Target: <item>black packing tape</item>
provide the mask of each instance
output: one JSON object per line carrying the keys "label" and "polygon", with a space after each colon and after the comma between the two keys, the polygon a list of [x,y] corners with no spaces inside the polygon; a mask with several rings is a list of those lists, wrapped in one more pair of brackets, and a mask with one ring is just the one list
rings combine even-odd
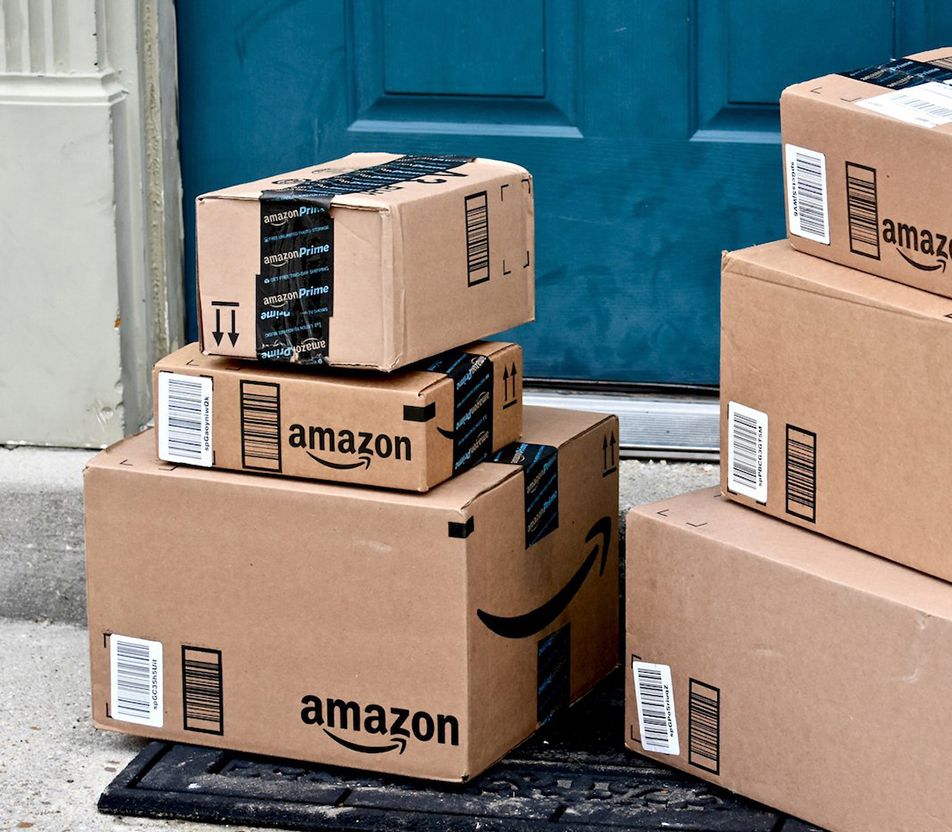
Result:
{"label": "black packing tape", "polygon": [[493,449],[494,383],[494,364],[488,356],[459,352],[445,353],[426,365],[426,371],[445,374],[454,381],[454,417],[451,437],[453,442],[453,475],[458,474],[489,458]]}
{"label": "black packing tape", "polygon": [[260,359],[296,359],[306,364],[323,364],[328,353],[328,322],[333,313],[334,261],[333,221],[327,208],[304,200],[292,202],[263,194],[260,200],[260,272],[257,277],[256,298],[256,352]]}
{"label": "black packing tape", "polygon": [[442,184],[447,178],[435,175],[461,176],[452,169],[471,161],[471,157],[447,156],[403,156],[386,163],[319,180],[300,179],[280,180],[275,183],[288,186],[263,191],[260,198],[260,272],[257,277],[256,296],[256,353],[259,359],[297,360],[303,364],[325,364],[329,352],[330,324],[334,306],[334,233],[330,207],[334,196],[356,193],[377,193],[398,188],[400,183],[414,180],[427,184]]}
{"label": "black packing tape", "polygon": [[526,550],[559,526],[558,447],[515,442],[493,455],[492,462],[521,465],[524,469],[525,509],[525,542]]}
{"label": "black packing tape", "polygon": [[538,641],[537,654],[537,721],[540,726],[546,723],[562,710],[568,707],[570,700],[570,682],[571,668],[570,657],[571,635],[571,624],[567,623],[562,627]]}
{"label": "black packing tape", "polygon": [[889,89],[901,89],[931,82],[940,82],[952,80],[952,69],[934,64],[922,62],[906,58],[900,58],[850,71],[837,74]]}

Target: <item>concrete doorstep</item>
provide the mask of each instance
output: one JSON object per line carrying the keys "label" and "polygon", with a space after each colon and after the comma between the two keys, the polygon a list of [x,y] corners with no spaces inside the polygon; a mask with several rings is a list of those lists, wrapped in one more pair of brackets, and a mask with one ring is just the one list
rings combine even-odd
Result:
{"label": "concrete doorstep", "polygon": [[[195,832],[212,828],[204,824],[108,817],[95,811],[98,797],[107,784],[145,745],[144,740],[93,730],[90,720],[87,635],[85,629],[85,590],[82,500],[82,468],[93,452],[26,448],[0,449],[0,770],[0,829],[73,830],[175,830]],[[621,516],[632,506],[718,483],[718,466],[711,464],[629,461],[621,463]]]}

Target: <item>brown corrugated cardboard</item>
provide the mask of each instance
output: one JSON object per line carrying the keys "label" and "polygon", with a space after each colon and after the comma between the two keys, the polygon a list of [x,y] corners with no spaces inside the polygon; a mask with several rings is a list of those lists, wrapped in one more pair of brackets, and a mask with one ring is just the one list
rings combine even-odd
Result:
{"label": "brown corrugated cardboard", "polygon": [[952,516],[948,504],[952,449],[948,436],[952,408],[952,300],[802,254],[782,241],[724,255],[722,275],[721,403],[722,488],[734,500],[937,576],[952,580]]}
{"label": "brown corrugated cardboard", "polygon": [[524,443],[510,446],[502,463],[483,463],[422,495],[176,465],[154,461],[154,437],[147,431],[98,455],[85,471],[86,548],[94,723],[100,728],[319,762],[452,781],[466,780],[491,764],[618,664],[618,466],[603,450],[618,433],[615,417],[527,407]]}
{"label": "brown corrugated cardboard", "polygon": [[522,351],[517,345],[503,342],[478,342],[390,375],[332,371],[317,376],[300,367],[204,356],[194,343],[159,361],[154,369],[157,455],[166,461],[348,483],[422,491],[490,457],[492,453],[519,438],[522,428]]}
{"label": "brown corrugated cardboard", "polygon": [[[626,555],[626,744],[631,749],[836,832],[946,832],[952,824],[952,800],[947,781],[947,748],[952,739],[952,585],[733,504],[710,489],[634,509],[628,516]],[[673,699],[678,749],[670,740],[666,708],[658,701],[659,685]],[[668,667],[671,683],[664,668],[636,665],[642,688],[636,695],[633,662]],[[643,735],[637,703],[639,694],[646,721]]]}
{"label": "brown corrugated cardboard", "polygon": [[361,153],[321,165],[202,195],[197,201],[197,258],[201,345],[206,354],[390,371],[534,319],[534,213],[531,176],[518,165],[482,159]]}
{"label": "brown corrugated cardboard", "polygon": [[947,296],[952,296],[952,212],[945,187],[952,170],[952,48],[942,48],[855,71],[829,75],[789,87],[781,96],[781,120],[787,201],[788,234],[793,245],[802,251]]}

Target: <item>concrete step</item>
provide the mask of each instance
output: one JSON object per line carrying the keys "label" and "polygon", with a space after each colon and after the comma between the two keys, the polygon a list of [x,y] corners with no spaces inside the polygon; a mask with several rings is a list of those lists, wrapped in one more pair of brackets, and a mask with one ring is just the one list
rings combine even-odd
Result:
{"label": "concrete step", "polygon": [[[85,624],[85,586],[82,496],[82,469],[94,452],[86,451],[25,448],[4,449],[0,446],[0,617],[79,624]],[[621,463],[621,519],[632,505],[648,502],[718,483],[717,464],[627,460]]]}

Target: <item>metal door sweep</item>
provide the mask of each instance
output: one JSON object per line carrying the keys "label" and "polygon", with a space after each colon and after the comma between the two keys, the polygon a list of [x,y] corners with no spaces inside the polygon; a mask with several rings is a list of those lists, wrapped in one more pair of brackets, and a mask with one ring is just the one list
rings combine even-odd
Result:
{"label": "metal door sweep", "polygon": [[425,782],[172,743],[152,742],[101,794],[99,810],[113,814],[307,830],[422,830],[519,830],[632,829],[645,830],[678,829],[704,832],[815,832],[819,830],[625,750],[623,743],[623,674],[618,670],[595,690],[484,774],[461,786]]}
{"label": "metal door sweep", "polygon": [[695,461],[719,461],[719,401],[716,388],[700,386],[685,387],[666,385],[617,385],[601,382],[574,382],[571,389],[563,382],[549,382],[527,379],[523,397],[526,404],[617,414],[620,427],[619,443],[622,457],[679,459]]}

